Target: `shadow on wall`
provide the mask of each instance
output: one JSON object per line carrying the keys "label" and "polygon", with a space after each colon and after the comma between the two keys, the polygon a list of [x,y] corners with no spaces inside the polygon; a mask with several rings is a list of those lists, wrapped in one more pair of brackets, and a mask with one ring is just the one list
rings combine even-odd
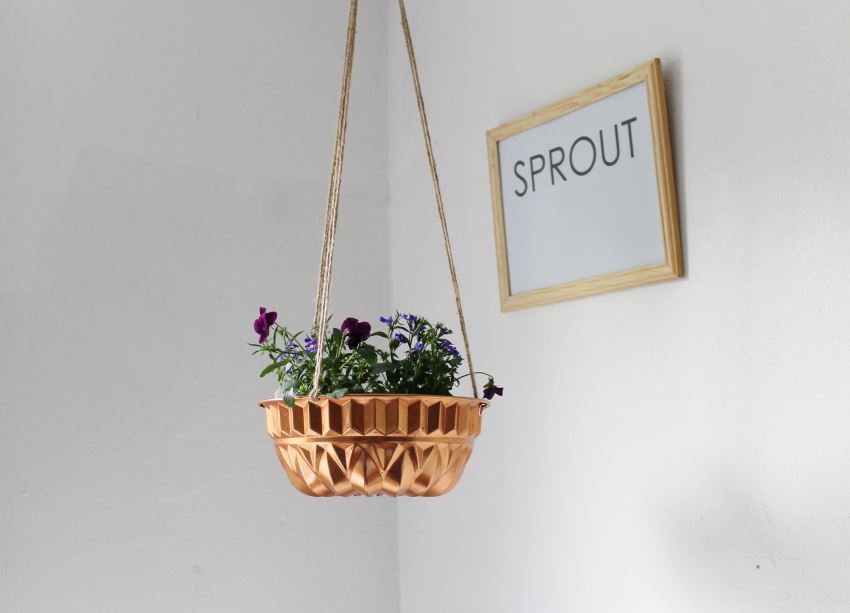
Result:
{"label": "shadow on wall", "polygon": [[668,114],[668,129],[670,137],[679,214],[679,227],[681,238],[685,280],[689,277],[689,264],[687,209],[685,200],[686,152],[684,145],[686,123],[683,116],[682,105],[682,87],[683,75],[680,56],[676,53],[662,54],[665,89]]}

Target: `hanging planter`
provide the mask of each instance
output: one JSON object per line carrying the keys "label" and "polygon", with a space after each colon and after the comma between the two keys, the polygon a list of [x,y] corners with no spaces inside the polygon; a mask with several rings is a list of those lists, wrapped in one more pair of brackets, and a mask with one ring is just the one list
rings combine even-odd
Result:
{"label": "hanging planter", "polygon": [[259,403],[266,409],[268,434],[274,439],[276,452],[292,483],[301,492],[314,496],[383,495],[438,496],[451,490],[459,480],[472,451],[473,441],[480,431],[482,410],[487,404],[476,398],[416,395],[376,395],[356,394],[337,399],[325,395],[313,400],[307,397],[297,398],[292,408],[280,400],[270,400]]}
{"label": "hanging planter", "polygon": [[[370,323],[349,317],[337,328],[329,328],[329,298],[337,220],[358,2],[351,0],[337,134],[326,214],[314,322],[309,334],[291,332],[277,321],[277,313],[261,308],[253,329],[259,336],[255,351],[271,360],[260,376],[275,374],[280,384],[278,397],[259,403],[266,411],[268,432],[275,442],[275,450],[293,485],[301,492],[315,496],[383,495],[436,496],[449,492],[459,481],[481,428],[482,414],[490,399],[503,393],[488,374],[474,372],[444,209],[407,17],[403,0],[398,2],[436,199],[437,208],[464,347],[464,357],[450,339],[451,329],[422,317],[398,313],[379,319],[387,328],[374,332]],[[474,397],[455,397],[450,392],[469,376]],[[483,398],[479,399],[475,374],[487,375]],[[459,375],[464,360],[468,371]]]}
{"label": "hanging planter", "polygon": [[451,390],[472,373],[459,373],[464,359],[450,339],[452,331],[440,323],[432,323],[422,316],[398,313],[380,318],[382,327],[374,332],[370,323],[349,317],[337,328],[315,326],[309,337],[302,332],[293,333],[277,321],[277,313],[261,308],[253,327],[259,337],[255,353],[265,355],[270,361],[260,376],[276,375],[280,384],[277,398],[259,403],[266,410],[268,434],[273,438],[278,456],[293,485],[304,493],[316,496],[381,495],[438,496],[451,490],[460,478],[481,427],[482,414],[490,399],[503,392],[489,375],[482,398],[451,396]]}

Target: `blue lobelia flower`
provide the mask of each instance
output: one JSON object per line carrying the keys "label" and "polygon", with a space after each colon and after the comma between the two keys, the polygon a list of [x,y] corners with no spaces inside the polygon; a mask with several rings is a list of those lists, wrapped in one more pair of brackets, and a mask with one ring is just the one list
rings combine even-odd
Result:
{"label": "blue lobelia flower", "polygon": [[447,339],[441,339],[441,343],[443,347],[449,351],[452,355],[457,356],[460,354],[456,346],[452,342]]}
{"label": "blue lobelia flower", "polygon": [[304,347],[307,353],[313,353],[317,352],[318,344],[317,340],[311,337],[305,337]]}
{"label": "blue lobelia flower", "polygon": [[393,318],[392,316],[384,317],[382,316],[378,319],[383,323],[384,323],[388,325],[392,325]]}

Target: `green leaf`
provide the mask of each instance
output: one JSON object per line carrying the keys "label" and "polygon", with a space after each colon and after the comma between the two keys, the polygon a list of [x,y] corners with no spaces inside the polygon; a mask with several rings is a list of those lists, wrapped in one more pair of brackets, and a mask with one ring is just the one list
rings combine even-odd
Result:
{"label": "green leaf", "polygon": [[337,399],[344,397],[348,392],[348,388],[339,388],[328,394],[328,396]]}
{"label": "green leaf", "polygon": [[286,364],[283,362],[274,362],[268,366],[261,372],[260,377],[264,377],[274,371],[284,366]]}
{"label": "green leaf", "polygon": [[371,373],[377,374],[389,372],[400,367],[400,363],[396,362],[384,362],[375,364],[371,368]]}
{"label": "green leaf", "polygon": [[370,364],[375,364],[378,358],[377,351],[373,346],[364,343],[360,345],[357,349],[357,353]]}

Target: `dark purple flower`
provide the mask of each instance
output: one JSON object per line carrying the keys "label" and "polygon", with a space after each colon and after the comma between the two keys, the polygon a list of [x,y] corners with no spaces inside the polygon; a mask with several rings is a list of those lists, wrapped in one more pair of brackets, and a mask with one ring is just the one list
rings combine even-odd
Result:
{"label": "dark purple flower", "polygon": [[402,334],[398,332],[396,332],[393,337],[393,340],[395,340],[401,343],[409,343],[409,339],[405,336]]}
{"label": "dark purple flower", "polygon": [[421,352],[424,348],[424,346],[422,342],[418,342],[412,349],[412,351],[417,352]]}
{"label": "dark purple flower", "polygon": [[369,338],[371,331],[371,325],[367,322],[362,322],[352,317],[350,317],[344,320],[340,328],[346,334],[347,338],[346,343],[349,349],[354,349],[362,342]]}
{"label": "dark purple flower", "polygon": [[254,330],[259,336],[259,343],[264,343],[268,337],[270,327],[275,323],[277,316],[277,312],[267,312],[266,307],[259,307],[259,317],[254,322]]}
{"label": "dark purple flower", "polygon": [[459,352],[452,342],[447,339],[441,339],[441,343],[443,347],[447,349],[452,355],[457,356],[459,355]]}
{"label": "dark purple flower", "polygon": [[419,319],[418,316],[417,316],[410,314],[402,314],[401,317],[406,320],[409,324],[413,324],[414,323]]}
{"label": "dark purple flower", "polygon": [[502,396],[503,394],[503,387],[497,387],[492,379],[485,385],[483,392],[484,399],[491,400],[495,395]]}
{"label": "dark purple flower", "polygon": [[317,340],[311,337],[305,337],[304,347],[307,353],[313,353],[317,352],[318,344]]}
{"label": "dark purple flower", "polygon": [[390,325],[392,324],[393,319],[392,315],[387,317],[379,317],[379,320],[383,323]]}

